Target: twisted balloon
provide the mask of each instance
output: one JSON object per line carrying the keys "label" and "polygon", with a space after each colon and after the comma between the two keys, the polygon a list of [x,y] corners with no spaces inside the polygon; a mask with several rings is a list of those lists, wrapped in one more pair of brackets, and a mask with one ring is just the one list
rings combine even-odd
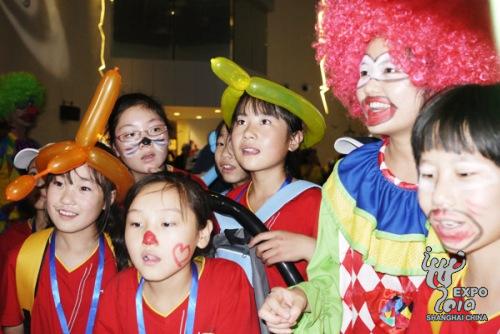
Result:
{"label": "twisted balloon", "polygon": [[80,125],[74,141],[65,141],[54,144],[41,149],[35,163],[39,173],[35,175],[24,175],[16,179],[7,186],[6,191],[7,200],[16,201],[21,200],[31,192],[39,179],[48,174],[63,174],[86,163],[99,172],[115,184],[117,192],[117,200],[122,202],[128,190],[133,184],[134,180],[127,168],[118,158],[102,149],[95,147],[99,137],[104,133],[107,121],[120,92],[121,78],[118,67],[107,72],[101,80]]}

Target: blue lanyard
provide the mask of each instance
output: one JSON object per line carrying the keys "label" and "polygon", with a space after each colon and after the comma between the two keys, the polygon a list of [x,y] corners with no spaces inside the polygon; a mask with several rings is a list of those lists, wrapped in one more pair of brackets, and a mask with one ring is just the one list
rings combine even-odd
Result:
{"label": "blue lanyard", "polygon": [[[56,232],[53,232],[50,242],[49,264],[50,268],[50,281],[53,298],[62,332],[66,334],[70,333],[64,313],[60,297],[56,271],[55,248],[56,238],[55,240]],[[100,292],[103,274],[105,249],[103,235],[101,234],[99,238],[99,254],[98,265],[89,314],[85,334],[91,334],[93,330]]]}
{"label": "blue lanyard", "polygon": [[[192,261],[191,266],[192,274],[190,291],[188,303],[188,308],[185,329],[185,334],[192,334],[194,329],[194,325],[196,305],[197,300],[198,284],[198,273],[196,264]],[[144,278],[141,278],[136,294],[135,302],[136,304],[136,313],[138,325],[138,330],[139,334],[146,334],[145,327],[143,309],[142,297],[144,284]]]}
{"label": "blue lanyard", "polygon": [[[237,196],[236,195],[235,201],[239,203],[243,195],[247,190],[251,182],[250,182],[243,188]],[[280,187],[278,191],[279,191],[292,182],[292,177],[288,175]]]}

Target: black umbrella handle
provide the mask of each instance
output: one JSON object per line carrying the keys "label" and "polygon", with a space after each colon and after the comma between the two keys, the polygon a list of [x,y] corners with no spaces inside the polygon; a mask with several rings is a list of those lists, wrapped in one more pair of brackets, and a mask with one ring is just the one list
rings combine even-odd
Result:
{"label": "black umbrella handle", "polygon": [[[230,216],[236,219],[239,224],[253,237],[260,233],[269,231],[267,228],[254,213],[242,205],[234,201],[227,197],[217,193],[212,192],[208,192],[209,204],[214,211]],[[292,286],[304,281],[304,280],[294,264],[290,262],[281,262],[275,264],[280,273],[288,286]]]}

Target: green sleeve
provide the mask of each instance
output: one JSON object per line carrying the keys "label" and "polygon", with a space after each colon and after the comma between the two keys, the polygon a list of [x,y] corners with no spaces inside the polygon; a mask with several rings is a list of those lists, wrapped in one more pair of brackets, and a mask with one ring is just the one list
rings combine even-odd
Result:
{"label": "green sleeve", "polygon": [[304,313],[297,326],[294,331],[296,333],[323,333],[334,334],[340,332],[342,320],[342,304],[339,289],[339,246],[338,242],[339,232],[332,210],[330,203],[334,178],[332,174],[324,186],[322,194],[322,200],[319,217],[319,228],[316,248],[310,263],[307,268],[307,272],[309,281],[301,283],[296,286],[304,291],[307,297],[310,308],[310,312]]}

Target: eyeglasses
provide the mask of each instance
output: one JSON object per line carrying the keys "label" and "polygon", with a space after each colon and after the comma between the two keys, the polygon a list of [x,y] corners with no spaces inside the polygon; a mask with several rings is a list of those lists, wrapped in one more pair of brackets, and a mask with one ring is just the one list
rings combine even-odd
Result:
{"label": "eyeglasses", "polygon": [[139,130],[127,132],[121,134],[116,137],[120,142],[127,143],[134,143],[139,142],[142,138],[142,133],[146,133],[148,138],[155,139],[163,135],[167,132],[167,126],[163,125],[156,126],[152,126],[146,130]]}

